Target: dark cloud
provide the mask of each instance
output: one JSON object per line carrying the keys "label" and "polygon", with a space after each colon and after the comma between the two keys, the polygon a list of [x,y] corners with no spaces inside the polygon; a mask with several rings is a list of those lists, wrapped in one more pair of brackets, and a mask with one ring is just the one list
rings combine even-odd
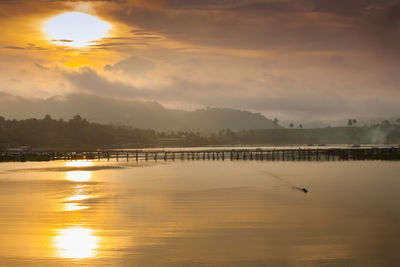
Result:
{"label": "dark cloud", "polygon": [[[151,36],[155,33],[187,43],[202,44],[213,46],[246,49],[270,49],[332,51],[341,50],[360,50],[373,49],[373,40],[378,39],[382,42],[392,43],[396,32],[398,36],[397,24],[399,12],[399,1],[387,0],[273,0],[205,0],[201,1],[187,0],[155,0],[151,1],[137,0],[102,0],[96,9],[104,16],[129,25],[135,28],[132,32],[136,35],[144,35],[142,40],[160,40],[160,36]],[[70,0],[62,1],[38,0],[36,5],[30,1],[5,1],[9,7],[13,3],[20,6],[14,10],[5,9],[6,13],[15,14],[23,12],[34,14],[39,12],[39,8],[45,11],[55,7],[56,3],[83,2],[92,2],[81,0]],[[57,9],[65,9],[68,5],[60,5]],[[116,43],[101,46],[116,46]],[[380,23],[384,28],[375,25]],[[50,4],[46,8],[45,1]],[[386,32],[391,26],[393,29]]]}
{"label": "dark cloud", "polygon": [[398,61],[400,56],[400,50],[398,49],[400,45],[400,1],[393,1],[389,4],[384,5],[382,4],[378,4],[370,8],[367,13],[365,19],[365,26],[366,30],[371,38],[370,42],[375,45],[377,45],[380,50],[379,52],[383,54],[389,55],[389,58],[393,58]]}
{"label": "dark cloud", "polygon": [[[134,41],[136,42],[129,42],[129,44],[134,44],[138,42],[136,41],[141,41],[146,40],[146,41],[151,40],[162,40],[162,38],[158,36],[140,36],[138,37],[111,37],[103,38],[102,41],[100,41],[98,42],[106,41],[121,40],[126,41]],[[128,45],[128,42],[127,43]]]}
{"label": "dark cloud", "polygon": [[[214,46],[247,49],[278,49],[301,50],[358,50],[366,44],[362,42],[367,38],[360,30],[360,18],[339,18],[335,21],[327,15],[309,16],[307,12],[312,12],[314,8],[312,3],[308,1],[307,5],[298,4],[294,1],[287,2],[277,1],[236,1],[235,5],[229,5],[224,8],[219,5],[216,9],[207,1],[199,5],[207,10],[199,9],[197,5],[176,1],[172,7],[161,9],[131,7],[117,8],[108,13],[118,20],[141,30],[160,34],[172,39],[195,44],[202,44]],[[197,8],[188,8],[193,6]]]}
{"label": "dark cloud", "polygon": [[32,44],[29,44],[28,47],[14,46],[5,46],[2,48],[17,50],[46,50],[46,48],[36,46]]}
{"label": "dark cloud", "polygon": [[193,10],[233,10],[243,12],[266,11],[271,12],[275,11],[277,12],[282,11],[295,10],[299,8],[304,5],[303,1],[265,0],[205,0],[201,1],[191,0],[167,0],[166,7],[174,9]]}
{"label": "dark cloud", "polygon": [[[159,34],[168,38],[188,43],[230,48],[267,50],[310,51],[361,51],[367,53],[372,53],[377,41],[391,42],[391,37],[381,36],[386,34],[373,29],[376,18],[381,16],[386,19],[381,19],[391,25],[396,25],[397,17],[396,5],[390,0],[335,0],[227,0],[223,1],[207,0],[201,1],[167,0],[162,8],[149,8],[128,3],[117,5],[112,9],[102,10],[103,14],[135,28],[132,32],[137,35]],[[146,39],[156,39],[152,37]]]}
{"label": "dark cloud", "polygon": [[382,13],[382,16],[381,16],[383,24],[388,27],[393,28],[391,27],[398,28],[400,24],[400,1],[396,3],[387,7]]}
{"label": "dark cloud", "polygon": [[287,13],[291,14],[296,13],[302,13],[317,12],[345,16],[351,16],[353,17],[362,16],[372,8],[381,8],[393,4],[393,0],[326,0],[206,0],[202,1],[190,0],[167,0],[166,5],[168,8],[188,10],[188,9],[197,10],[214,10],[235,11],[241,13],[248,13],[246,12],[262,14],[275,14]]}
{"label": "dark cloud", "polygon": [[290,14],[299,12],[305,10],[305,6],[302,5],[297,2],[270,1],[255,1],[257,2],[251,1],[247,2],[243,1],[243,3],[236,5],[226,10],[228,10],[240,13],[249,13],[253,15],[257,14],[260,15],[274,15],[286,13]]}
{"label": "dark cloud", "polygon": [[97,43],[92,44],[89,46],[93,48],[104,49],[111,47],[115,47],[134,46],[147,46],[148,44],[149,43],[141,42],[104,42],[100,41]]}
{"label": "dark cloud", "polygon": [[351,16],[357,16],[361,15],[365,12],[368,5],[374,2],[369,0],[337,0],[333,1],[329,0],[311,0],[310,3],[311,10],[317,12],[322,12],[340,15]]}
{"label": "dark cloud", "polygon": [[160,40],[161,38],[162,37],[154,36],[141,36],[139,37],[111,37],[103,38],[103,40],[148,40],[152,39],[155,40]]}
{"label": "dark cloud", "polygon": [[19,50],[23,50],[27,48],[16,46],[5,46],[3,48],[12,49]]}
{"label": "dark cloud", "polygon": [[69,43],[74,42],[74,40],[62,39],[58,39],[60,40],[50,40],[53,42],[62,42]]}
{"label": "dark cloud", "polygon": [[117,3],[125,3],[128,1],[126,0],[40,0],[38,1],[49,2],[76,2],[74,3],[81,2],[100,2]]}

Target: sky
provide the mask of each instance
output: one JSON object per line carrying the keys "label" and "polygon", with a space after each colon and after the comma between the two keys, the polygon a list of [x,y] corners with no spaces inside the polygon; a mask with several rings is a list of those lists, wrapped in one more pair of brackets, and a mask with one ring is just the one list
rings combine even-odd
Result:
{"label": "sky", "polygon": [[[76,94],[94,95],[109,98],[156,101],[169,108],[189,110],[208,107],[227,107],[259,112],[269,118],[277,117],[285,122],[336,122],[351,118],[388,118],[400,116],[399,102],[400,98],[400,1],[396,0],[152,0],[97,0],[90,1],[68,0],[0,0],[0,92],[30,99],[46,98]],[[73,16],[49,25],[53,18],[66,14],[86,14],[99,23]]]}

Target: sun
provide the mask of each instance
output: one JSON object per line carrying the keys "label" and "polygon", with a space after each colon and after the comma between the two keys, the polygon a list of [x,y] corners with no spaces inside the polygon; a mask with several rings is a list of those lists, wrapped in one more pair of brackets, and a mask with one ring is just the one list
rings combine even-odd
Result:
{"label": "sun", "polygon": [[44,27],[44,31],[46,34],[48,39],[53,43],[59,45],[75,47],[85,47],[92,44],[95,41],[107,36],[109,30],[112,28],[110,24],[94,16],[79,12],[67,12],[47,20]]}

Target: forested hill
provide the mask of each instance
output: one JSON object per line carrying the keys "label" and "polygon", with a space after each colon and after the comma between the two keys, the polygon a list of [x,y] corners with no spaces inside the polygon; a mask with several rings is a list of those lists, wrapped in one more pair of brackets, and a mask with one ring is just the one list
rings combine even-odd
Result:
{"label": "forested hill", "polygon": [[277,128],[277,125],[259,113],[254,113],[240,110],[224,108],[209,108],[192,111],[188,111],[168,109],[155,102],[138,101],[104,98],[91,95],[70,95],[63,97],[55,97],[43,100],[37,99],[27,99],[4,94],[0,94],[0,115],[9,118],[21,119],[34,118],[43,118],[46,114],[50,114],[54,118],[67,120],[78,114],[92,122],[107,124],[116,124],[140,128],[153,129],[161,131],[176,130],[192,130],[204,132],[210,130],[217,130],[228,128],[233,130],[254,129],[262,129]]}
{"label": "forested hill", "polygon": [[225,129],[206,135],[190,131],[158,132],[154,130],[138,129],[127,127],[91,123],[77,115],[69,121],[55,120],[48,115],[42,119],[10,120],[0,117],[0,150],[21,146],[29,146],[33,148],[61,150],[81,150],[103,148],[130,148],[176,146],[243,145],[275,145],[298,144],[337,144],[394,143],[400,144],[400,125],[388,122],[366,127],[344,127],[309,129],[288,129],[284,128],[270,129],[260,129],[236,131]]}

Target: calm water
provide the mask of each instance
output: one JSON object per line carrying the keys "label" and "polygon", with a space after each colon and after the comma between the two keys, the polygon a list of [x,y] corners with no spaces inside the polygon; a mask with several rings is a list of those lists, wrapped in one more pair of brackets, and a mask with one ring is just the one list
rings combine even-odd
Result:
{"label": "calm water", "polygon": [[[0,266],[97,266],[101,265],[118,266],[400,266],[400,193],[400,162],[255,162],[177,161],[160,163],[88,162],[5,163],[0,164]],[[306,195],[296,187],[307,187],[311,190]]]}

